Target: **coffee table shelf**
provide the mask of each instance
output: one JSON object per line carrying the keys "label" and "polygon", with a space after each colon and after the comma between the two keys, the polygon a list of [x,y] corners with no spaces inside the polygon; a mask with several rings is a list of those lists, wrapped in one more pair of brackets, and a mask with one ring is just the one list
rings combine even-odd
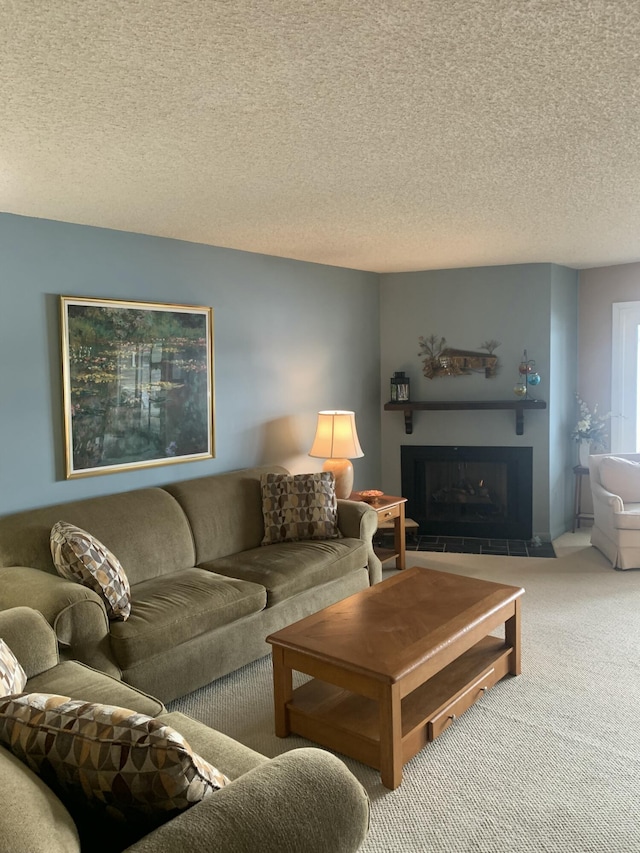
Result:
{"label": "coffee table shelf", "polygon": [[[428,743],[444,731],[509,671],[509,658],[512,650],[503,639],[489,636],[485,638],[408,695],[402,699],[402,760],[405,764]],[[380,769],[380,723],[379,704],[374,700],[313,678],[296,689],[287,707],[292,730],[338,752],[343,741],[348,742],[348,754],[376,769]]]}

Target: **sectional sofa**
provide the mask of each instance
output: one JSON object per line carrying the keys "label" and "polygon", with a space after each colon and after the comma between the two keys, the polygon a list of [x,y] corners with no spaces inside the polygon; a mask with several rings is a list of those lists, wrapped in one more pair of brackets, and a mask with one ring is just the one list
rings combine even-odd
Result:
{"label": "sectional sofa", "polygon": [[[135,853],[178,853],[207,850],[222,853],[283,853],[326,853],[351,853],[359,848],[368,831],[369,801],[361,785],[337,757],[316,748],[295,749],[271,760],[201,723],[178,712],[168,713],[162,702],[82,663],[59,660],[56,636],[41,614],[24,606],[0,612],[0,634],[28,677],[23,689],[30,697],[55,694],[81,699],[87,703],[116,705],[151,718],[184,736],[194,753],[226,775],[229,784],[176,814],[162,813],[148,833],[133,832],[133,823],[116,823],[97,803],[75,798],[68,789],[58,790],[43,773],[30,770],[29,761],[48,757],[48,771],[58,761],[58,768],[92,765],[108,773],[107,749],[120,750],[112,730],[99,732],[101,751],[95,761],[86,752],[86,738],[96,741],[95,730],[85,732],[85,751],[77,747],[83,732],[69,728],[46,736],[54,742],[19,739],[27,754],[27,762],[6,745],[0,746],[0,850],[15,853],[81,853],[114,853],[125,849]],[[163,791],[154,780],[163,769],[167,777],[167,763],[135,763],[147,777],[143,787]],[[0,739],[6,744],[7,707],[26,697],[22,692],[16,697],[0,697]],[[78,738],[75,749],[54,743],[59,735],[68,740],[74,732]],[[143,781],[136,776],[139,797]],[[41,715],[31,721],[34,730]],[[131,745],[125,740],[125,754]]]}
{"label": "sectional sofa", "polygon": [[[40,611],[55,631],[62,659],[80,661],[168,702],[270,652],[264,638],[278,629],[381,580],[381,566],[371,544],[377,525],[377,514],[363,502],[337,501],[337,538],[277,542],[263,546],[265,531],[262,481],[267,474],[288,475],[282,466],[265,466],[177,482],[164,487],[148,488],[25,511],[0,519],[0,610],[25,605]],[[109,620],[103,599],[94,590],[59,575],[53,565],[50,542],[51,527],[62,520],[89,532],[117,557],[131,586],[131,614],[126,620]]]}

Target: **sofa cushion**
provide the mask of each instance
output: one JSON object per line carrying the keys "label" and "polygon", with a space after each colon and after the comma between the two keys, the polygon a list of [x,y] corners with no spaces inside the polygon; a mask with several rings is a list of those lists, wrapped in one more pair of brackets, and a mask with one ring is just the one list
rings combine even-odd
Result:
{"label": "sofa cushion", "polygon": [[316,472],[316,473],[292,475],[288,474],[266,473],[261,476],[262,505],[264,520],[264,536],[261,545],[268,545],[282,542],[308,540],[323,540],[339,538],[341,534],[337,525],[337,500],[335,492],[335,478],[333,472]]}
{"label": "sofa cushion", "polygon": [[112,622],[110,632],[112,649],[121,668],[128,669],[188,640],[264,609],[266,602],[266,592],[263,586],[217,575],[199,568],[192,568],[145,581],[132,587],[132,608],[130,618],[125,622]]}
{"label": "sofa cushion", "polygon": [[640,503],[640,463],[632,460],[614,456],[605,456],[600,461],[600,479],[604,488],[611,493],[620,497],[625,504],[629,502]]}
{"label": "sofa cushion", "polygon": [[27,681],[27,677],[23,668],[5,641],[0,638],[0,696],[5,696],[16,693],[21,693],[26,685]]}
{"label": "sofa cushion", "polygon": [[343,538],[320,541],[305,541],[276,544],[246,551],[204,564],[203,568],[219,574],[263,585],[267,589],[267,606],[272,606],[293,596],[367,566],[368,553],[366,544],[359,539]]}
{"label": "sofa cushion", "polygon": [[52,527],[50,543],[53,562],[58,572],[62,577],[79,582],[92,589],[103,598],[109,619],[128,619],[131,607],[131,599],[128,579],[117,557],[96,538],[81,528],[64,521],[59,521]]}
{"label": "sofa cushion", "polygon": [[86,702],[49,694],[27,693],[0,700],[0,741],[65,799],[69,799],[72,808],[79,803],[117,820],[149,830],[219,790],[229,781],[226,776],[195,753],[181,734],[153,718],[123,708]]}
{"label": "sofa cushion", "polygon": [[[260,466],[172,483],[164,487],[181,507],[189,521],[196,552],[196,556],[190,565],[196,565],[259,546],[264,534],[261,499],[260,476],[265,473],[289,473],[282,466]],[[0,518],[0,533],[2,523]]]}
{"label": "sofa cushion", "polygon": [[619,530],[640,530],[640,504],[626,503],[624,511],[614,511],[613,515],[614,527]]}
{"label": "sofa cushion", "polygon": [[131,584],[196,564],[193,535],[184,512],[176,500],[162,488],[151,487],[22,511],[0,518],[0,566],[28,566],[55,574],[50,548],[50,530],[60,518],[90,532],[117,556]]}
{"label": "sofa cushion", "polygon": [[59,663],[47,671],[28,680],[27,689],[29,693],[69,694],[75,698],[80,698],[88,702],[112,705],[129,708],[138,713],[156,717],[166,710],[162,702],[158,699],[143,692],[112,676],[97,670],[78,661],[70,660]]}

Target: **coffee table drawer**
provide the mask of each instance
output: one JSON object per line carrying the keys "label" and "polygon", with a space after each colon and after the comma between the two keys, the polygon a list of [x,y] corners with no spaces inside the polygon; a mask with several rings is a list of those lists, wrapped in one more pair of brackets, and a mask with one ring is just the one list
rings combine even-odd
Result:
{"label": "coffee table drawer", "polygon": [[503,659],[484,672],[471,684],[467,686],[445,707],[436,714],[427,724],[427,739],[432,741],[453,724],[455,720],[487,692],[490,687],[497,683],[507,673],[506,659]]}

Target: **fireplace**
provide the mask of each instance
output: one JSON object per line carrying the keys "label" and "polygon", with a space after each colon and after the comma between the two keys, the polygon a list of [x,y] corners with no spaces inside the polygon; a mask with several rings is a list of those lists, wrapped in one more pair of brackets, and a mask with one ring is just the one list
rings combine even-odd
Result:
{"label": "fireplace", "polygon": [[401,446],[402,495],[407,498],[406,513],[419,524],[420,535],[529,540],[532,536],[532,448],[473,446]]}

